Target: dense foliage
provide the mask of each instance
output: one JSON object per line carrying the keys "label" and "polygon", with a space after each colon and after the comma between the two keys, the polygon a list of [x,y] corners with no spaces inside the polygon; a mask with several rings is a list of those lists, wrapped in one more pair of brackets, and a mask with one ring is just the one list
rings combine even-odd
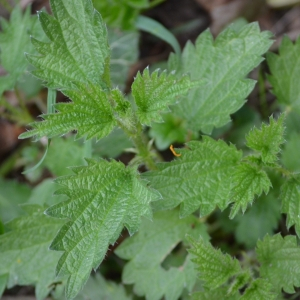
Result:
{"label": "dense foliage", "polygon": [[[136,74],[128,96],[123,91],[129,66],[136,59],[137,33],[133,31],[122,32],[106,26],[100,13],[95,10],[91,0],[51,0],[52,16],[44,11],[39,12],[39,22],[26,11],[23,15],[17,6],[13,11],[9,22],[2,20],[2,30],[0,34],[1,62],[8,74],[0,78],[0,94],[33,79],[35,86],[39,79],[48,89],[48,112],[28,125],[29,130],[20,135],[20,139],[34,137],[50,146],[44,160],[26,176],[39,176],[41,167],[47,168],[56,179],[43,181],[31,191],[24,185],[1,180],[0,290],[18,285],[35,285],[37,299],[43,299],[50,293],[53,299],[134,299],[138,296],[151,300],[202,299],[282,299],[285,293],[293,294],[300,285],[300,249],[297,243],[300,231],[300,201],[299,152],[299,128],[300,98],[300,38],[293,44],[286,36],[281,45],[278,54],[267,52],[273,42],[271,33],[261,31],[257,23],[227,27],[214,39],[209,29],[200,34],[195,43],[188,42],[182,52],[170,55],[166,71],[148,68]],[[267,76],[276,97],[276,106],[266,120],[255,121],[255,114],[244,104],[257,83],[247,75],[262,63],[266,54],[270,72]],[[102,15],[110,25],[120,24],[131,30],[140,10],[150,6],[149,1],[128,1],[121,5],[110,16]],[[122,265],[122,283],[130,288],[106,280],[99,274],[91,275],[111,252],[111,245],[116,246],[114,259]],[[242,256],[227,247],[215,248],[209,240],[214,220],[219,227],[234,234],[236,241],[246,249]],[[173,150],[175,158],[165,162],[157,149],[166,149],[171,143],[184,143],[184,147]],[[133,153],[133,157],[127,165],[113,158],[126,151]],[[51,99],[57,89],[69,100],[52,105]],[[286,215],[286,231],[275,233],[282,213]],[[249,117],[237,128],[230,118],[242,118],[245,112]],[[123,13],[128,10],[131,18],[123,18]],[[30,155],[28,149],[38,149],[27,145],[27,160]],[[24,124],[32,117],[26,112]],[[295,234],[287,233],[293,225]]]}

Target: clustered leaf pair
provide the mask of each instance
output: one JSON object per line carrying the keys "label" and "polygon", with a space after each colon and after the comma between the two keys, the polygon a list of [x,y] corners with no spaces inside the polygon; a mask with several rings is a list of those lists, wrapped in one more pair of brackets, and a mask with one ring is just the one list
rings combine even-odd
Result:
{"label": "clustered leaf pair", "polygon": [[[293,253],[297,259],[300,253],[294,237],[268,236],[257,244],[258,261],[261,265],[260,276],[255,277],[250,268],[243,268],[238,261],[216,250],[207,242],[208,238],[203,225],[193,214],[199,209],[201,218],[208,215],[218,207],[223,211],[232,204],[230,218],[234,218],[240,210],[244,213],[253,200],[273,188],[269,172],[280,172],[281,168],[278,159],[284,139],[284,121],[287,115],[281,114],[276,121],[272,116],[269,125],[262,125],[261,129],[254,128],[246,137],[246,144],[249,149],[246,155],[235,146],[203,135],[201,140],[186,143],[185,148],[176,150],[180,155],[172,161],[159,163],[154,150],[150,150],[142,128],[162,121],[164,113],[168,112],[185,121],[190,130],[211,134],[212,130],[228,123],[232,114],[242,107],[255,84],[254,80],[246,79],[247,74],[261,63],[272,42],[270,32],[260,32],[257,24],[250,24],[238,29],[233,26],[227,28],[214,40],[209,30],[202,33],[194,45],[188,42],[181,55],[171,55],[168,64],[169,72],[157,70],[151,73],[148,68],[137,75],[132,85],[131,98],[126,96],[112,84],[110,73],[110,49],[108,44],[106,28],[99,13],[95,11],[90,0],[50,0],[53,17],[44,12],[39,12],[39,20],[48,40],[43,42],[32,37],[32,42],[39,54],[27,54],[27,59],[35,68],[33,74],[45,82],[48,88],[61,90],[72,102],[55,104],[56,113],[43,115],[43,121],[30,124],[31,130],[22,134],[20,138],[34,137],[38,140],[44,136],[50,138],[76,130],[77,138],[100,139],[106,136],[118,125],[135,144],[137,155],[150,171],[140,174],[136,163],[126,166],[114,160],[86,159],[86,166],[72,167],[73,174],[55,180],[62,188],[55,193],[66,195],[68,199],[46,209],[47,216],[40,216],[41,207],[33,206],[28,208],[28,216],[12,222],[12,227],[22,221],[31,232],[30,237],[43,238],[43,241],[28,240],[28,248],[33,249],[36,242],[45,244],[41,251],[45,251],[51,240],[51,249],[63,252],[56,267],[56,273],[66,284],[66,297],[71,300],[79,293],[88,279],[92,270],[98,268],[104,258],[110,244],[115,244],[125,225],[130,235],[140,231],[117,248],[116,254],[129,261],[123,272],[123,283],[132,284],[137,295],[144,295],[149,299],[178,299],[185,288],[192,292],[196,279],[194,263],[199,270],[205,289],[195,294],[193,299],[221,299],[225,293],[235,299],[275,299],[282,287],[286,292],[293,292],[293,286],[300,286],[300,282],[291,276],[281,281],[280,273],[293,269],[291,261],[283,252]],[[295,208],[299,206],[299,176],[285,170],[286,180],[281,189],[282,212],[288,214],[287,226],[295,225],[298,235],[300,223]],[[18,250],[24,248],[23,244],[11,249],[10,240],[21,236],[12,231],[2,236],[0,249],[8,264],[0,273],[4,285],[12,285],[13,278],[18,272],[17,264],[22,263]],[[160,265],[165,256],[181,242],[193,247],[180,268],[165,269]],[[299,101],[282,93],[288,83],[280,89],[277,84],[278,71],[285,59],[270,54],[269,61],[272,74],[270,82],[275,85],[274,92],[282,102],[297,107]],[[284,40],[280,55],[299,49],[299,39],[295,46]],[[54,268],[49,271],[43,270],[41,286],[54,280]],[[39,281],[39,277],[35,277],[19,281],[20,285]],[[48,289],[37,288],[38,298],[46,297]],[[38,230],[34,224],[40,217],[43,224]],[[50,224],[49,236],[42,236],[47,230],[46,222]],[[283,266],[276,262],[280,259],[285,259]],[[47,251],[57,259],[57,252]],[[273,274],[268,268],[271,264],[274,268]],[[241,295],[239,290],[246,287],[245,292]],[[150,289],[148,281],[153,283]]]}

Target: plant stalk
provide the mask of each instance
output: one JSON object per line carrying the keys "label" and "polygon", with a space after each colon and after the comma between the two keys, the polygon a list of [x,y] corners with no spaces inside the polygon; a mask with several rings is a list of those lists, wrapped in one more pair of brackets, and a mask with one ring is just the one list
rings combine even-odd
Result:
{"label": "plant stalk", "polygon": [[117,119],[118,124],[121,128],[133,142],[137,150],[137,152],[143,162],[148,170],[153,170],[157,169],[155,160],[160,160],[159,154],[155,151],[149,147],[149,140],[143,131],[143,127],[142,125],[134,114],[132,114],[128,121],[130,122],[125,122],[121,119]]}

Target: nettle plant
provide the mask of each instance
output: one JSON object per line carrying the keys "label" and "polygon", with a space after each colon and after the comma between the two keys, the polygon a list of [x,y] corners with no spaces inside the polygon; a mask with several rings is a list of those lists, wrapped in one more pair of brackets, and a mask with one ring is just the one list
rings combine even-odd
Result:
{"label": "nettle plant", "polygon": [[[44,82],[53,96],[53,90],[60,90],[71,102],[55,104],[56,111],[42,116],[43,120],[30,124],[31,130],[20,135],[22,139],[33,137],[38,140],[46,136],[50,139],[77,130],[76,138],[85,138],[87,144],[93,137],[100,141],[118,127],[123,131],[134,145],[131,150],[136,155],[127,166],[116,160],[86,158],[85,165],[71,167],[72,174],[54,179],[62,187],[55,194],[66,195],[67,199],[47,208],[38,204],[22,206],[27,213],[6,224],[7,230],[0,237],[0,290],[18,284],[35,284],[37,299],[44,299],[52,289],[54,299],[60,299],[53,289],[65,288],[66,299],[81,298],[77,295],[95,283],[104,289],[105,281],[100,275],[90,277],[92,270],[96,270],[104,259],[110,245],[114,245],[125,228],[130,235],[114,250],[115,254],[126,261],[122,275],[123,284],[133,285],[133,296],[126,294],[123,287],[110,283],[109,287],[116,292],[109,299],[132,299],[134,294],[150,300],[167,299],[283,299],[285,293],[295,293],[295,287],[300,287],[300,249],[296,238],[300,233],[300,198],[299,153],[295,150],[299,144],[299,132],[292,122],[299,120],[300,90],[300,38],[294,45],[288,38],[284,38],[278,54],[267,53],[267,61],[271,74],[267,76],[279,104],[269,122],[253,128],[245,135],[246,146],[239,149],[233,144],[210,136],[214,128],[222,128],[231,121],[230,116],[240,109],[255,85],[255,81],[247,78],[248,74],[263,61],[263,57],[273,42],[270,32],[261,32],[257,23],[228,27],[214,40],[209,30],[200,34],[194,45],[189,42],[181,53],[171,54],[168,63],[168,70],[150,72],[148,68],[136,75],[131,88],[131,94],[126,96],[111,80],[110,48],[106,28],[99,13],[94,9],[90,0],[50,0],[53,16],[39,12],[39,21],[49,41],[43,42],[34,37],[30,40],[39,54],[27,54],[27,59],[34,67],[33,74]],[[257,241],[255,250],[236,259],[213,247],[209,241],[206,220],[217,208],[228,213],[222,222],[238,226],[237,239],[249,245],[252,231],[262,230],[265,236]],[[189,141],[181,148],[173,150],[175,156],[171,162],[164,162],[145,132],[145,126],[156,128],[159,124],[171,117],[182,121],[193,137],[201,131],[203,136]],[[273,234],[282,213],[286,214],[287,229],[294,225],[296,235]],[[167,268],[162,263],[176,250],[181,256],[181,264]],[[141,165],[147,171],[141,172]]]}

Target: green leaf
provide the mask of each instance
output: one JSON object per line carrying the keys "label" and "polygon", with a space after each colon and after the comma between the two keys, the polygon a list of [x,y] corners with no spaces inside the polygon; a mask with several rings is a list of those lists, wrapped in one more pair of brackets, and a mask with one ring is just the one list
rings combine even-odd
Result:
{"label": "green leaf", "polygon": [[31,99],[37,96],[38,96],[38,94],[42,88],[42,82],[37,78],[33,76],[29,72],[25,72],[18,80],[16,88],[21,91],[24,95],[24,98],[27,99]]}
{"label": "green leaf", "polygon": [[260,270],[261,277],[266,279],[273,285],[273,289],[279,292],[282,287],[284,291],[288,293],[295,293],[294,287],[300,287],[300,250],[295,236],[287,236],[283,238],[279,234],[271,237],[267,235],[263,241],[258,241],[256,251],[258,260],[261,265]]}
{"label": "green leaf", "polygon": [[234,182],[231,195],[231,200],[234,204],[231,209],[230,218],[234,218],[234,217],[238,212],[241,208],[243,214],[246,211],[248,204],[252,204],[255,196],[260,196],[264,191],[266,195],[272,185],[272,184],[266,172],[257,165],[249,163],[244,162],[236,166],[233,176],[233,182]]}
{"label": "green leaf", "polygon": [[27,185],[10,180],[4,180],[0,178],[0,216],[1,220],[5,223],[25,213],[19,205],[25,203],[28,199],[30,195],[31,191]]}
{"label": "green leaf", "polygon": [[253,249],[255,246],[259,238],[263,238],[268,232],[271,236],[276,228],[281,217],[280,208],[280,203],[277,197],[278,196],[271,192],[267,195],[261,195],[257,201],[253,205],[244,215],[238,215],[234,220],[238,221],[235,227],[235,236],[238,242],[245,244],[248,249]]}
{"label": "green leaf", "polygon": [[78,86],[86,85],[99,86],[103,86],[103,77],[109,57],[109,52],[106,28],[99,13],[95,11],[90,0],[80,0],[75,3],[70,0],[50,0],[53,17],[44,12],[39,12],[39,19],[43,29],[50,41],[49,43],[45,43],[32,38],[32,43],[41,55],[27,55],[29,62],[34,65],[36,69],[33,74],[47,82],[47,86],[51,88],[73,89]]}
{"label": "green leaf", "polygon": [[267,61],[271,72],[271,74],[268,78],[273,87],[273,92],[276,96],[279,102],[289,107],[290,110],[295,110],[300,113],[300,88],[299,83],[297,79],[300,75],[300,58],[299,54],[300,50],[300,38],[298,38],[295,44],[285,35],[279,48],[279,55],[272,53],[268,53],[267,57]]}
{"label": "green leaf", "polygon": [[241,272],[235,276],[234,280],[230,283],[227,293],[227,295],[234,295],[240,290],[247,285],[252,278],[251,273],[249,269],[246,270]]}
{"label": "green leaf", "polygon": [[175,300],[179,298],[185,287],[191,291],[196,279],[196,275],[191,263],[187,257],[183,265],[178,268],[171,267],[168,271],[160,265],[165,258],[184,238],[186,233],[193,230],[193,226],[197,223],[197,219],[192,216],[182,219],[178,219],[178,211],[157,212],[153,218],[153,222],[144,219],[139,231],[135,236],[124,241],[115,251],[117,255],[124,259],[131,260],[125,266],[123,272],[122,279],[125,284],[134,284],[134,290],[137,295],[141,296],[145,295],[148,300],[160,300],[163,296],[167,300]]}
{"label": "green leaf", "polygon": [[295,225],[295,230],[298,236],[300,236],[300,177],[299,175],[295,175],[295,176],[285,181],[281,188],[281,192],[280,197],[282,201],[282,209],[281,207],[282,213],[287,213],[287,227],[289,228],[293,225]]}
{"label": "green leaf", "polygon": [[201,216],[207,215],[213,211],[217,205],[222,209],[226,208],[230,201],[229,197],[232,184],[232,176],[237,164],[241,158],[242,153],[236,149],[234,145],[228,145],[222,140],[216,141],[204,135],[201,142],[196,141],[192,141],[186,144],[188,149],[178,149],[176,150],[181,156],[171,162],[157,164],[157,170],[155,171],[144,173],[143,177],[150,181],[150,185],[161,193],[163,200],[153,204],[156,209],[172,209],[181,203],[180,212],[180,216],[186,216],[192,213],[200,207],[200,212]]}
{"label": "green leaf", "polygon": [[125,95],[118,89],[115,89],[111,90],[111,98],[114,103],[114,109],[118,114],[118,120],[123,119],[124,122],[132,124],[130,120],[130,116],[132,115],[131,104],[129,100],[125,98]]}
{"label": "green leaf", "polygon": [[97,272],[96,275],[90,277],[82,291],[78,295],[74,300],[87,300],[85,299],[94,300],[129,300],[133,297],[126,295],[126,291],[122,285],[118,285],[111,281],[107,281]]}
{"label": "green leaf", "polygon": [[183,76],[179,79],[177,79],[174,73],[169,74],[165,71],[159,74],[159,69],[156,70],[150,75],[148,67],[141,74],[139,71],[132,85],[132,92],[137,108],[137,114],[142,124],[150,125],[152,121],[162,122],[163,120],[159,113],[168,111],[167,105],[175,104],[177,97],[184,95],[192,88],[201,84],[200,81],[191,82],[188,76]]}
{"label": "green leaf", "polygon": [[171,32],[160,23],[157,21],[146,16],[140,15],[139,15],[137,19],[135,24],[138,29],[142,30],[151,34],[161,39],[170,45],[178,56],[181,54],[181,50],[180,45],[173,33]]}
{"label": "green leaf", "polygon": [[[108,38],[111,52],[110,67],[111,80],[114,87],[118,87],[122,91],[124,91],[130,68],[138,59],[138,55],[139,53],[138,48],[139,34],[134,31],[121,31],[116,29],[112,29],[108,28]],[[101,1],[104,3],[109,3],[106,1]]]}
{"label": "green leaf", "polygon": [[108,1],[98,0],[92,0],[96,8],[101,14],[106,23],[111,26],[118,28],[121,28],[126,30],[135,29],[135,21],[141,9],[149,8],[149,0],[134,0],[130,1],[120,0],[112,0]]}
{"label": "green leaf", "polygon": [[5,231],[4,225],[1,219],[0,220],[0,235],[4,233]]}
{"label": "green leaf", "polygon": [[8,72],[8,74],[0,77],[0,96],[6,90],[11,89],[14,87],[18,79],[25,71],[28,65],[23,52],[32,51],[29,35],[37,31],[36,26],[37,18],[30,15],[30,7],[27,8],[23,15],[19,5],[16,5],[10,16],[9,22],[2,18],[0,21],[0,27],[2,28],[2,32],[0,32],[0,46],[1,53],[0,58],[2,67]]}
{"label": "green leaf", "polygon": [[98,157],[100,156],[110,158],[114,158],[118,156],[127,148],[132,148],[133,146],[132,142],[120,128],[115,128],[110,134],[94,144],[93,146],[94,154]]}
{"label": "green leaf", "polygon": [[193,247],[189,251],[193,257],[192,261],[194,262],[196,267],[199,272],[199,277],[203,282],[205,287],[212,289],[216,289],[220,287],[230,279],[243,271],[238,260],[233,258],[227,254],[224,254],[219,250],[214,249],[210,243],[205,241],[201,239],[197,241],[189,237],[189,241]]}
{"label": "green leaf", "polygon": [[273,300],[277,299],[276,294],[272,293],[271,292],[272,285],[267,281],[262,279],[256,279],[256,280],[252,282],[250,286],[248,287],[243,295],[240,299],[243,300]]}
{"label": "green leaf", "polygon": [[34,174],[36,170],[37,171],[44,161],[45,157],[46,158],[49,148],[51,140],[52,139],[48,139],[45,151],[43,155],[39,161],[32,167],[22,172],[22,174],[26,175],[27,174],[31,173]]}
{"label": "green leaf", "polygon": [[0,275],[0,297],[1,297],[4,291],[7,284],[8,276],[8,274],[3,274],[5,275]]}
{"label": "green leaf", "polygon": [[[261,123],[261,118],[260,114],[248,105],[244,105],[241,109],[234,114],[234,123],[225,125],[225,126],[220,128],[221,131],[226,126],[230,125],[231,130],[227,131],[222,134],[226,134],[227,138],[226,140],[234,144],[239,149],[245,149],[246,140],[245,139],[246,136],[253,127],[254,125],[259,126]],[[213,133],[216,131],[218,130],[216,128]]]}
{"label": "green leaf", "polygon": [[284,165],[288,170],[298,172],[300,171],[299,148],[300,150],[300,134],[295,132],[292,132],[289,137],[288,137],[284,148],[281,155],[281,160]]}
{"label": "green leaf", "polygon": [[231,26],[230,24],[231,29],[237,32],[238,32],[243,29],[243,27],[249,24],[249,22],[244,17],[240,17],[236,19],[231,24]]}
{"label": "green leaf", "polygon": [[262,160],[265,164],[272,163],[276,162],[278,158],[278,154],[280,151],[280,147],[284,142],[283,133],[284,135],[284,127],[283,123],[286,116],[283,113],[276,122],[272,116],[270,116],[270,125],[262,124],[261,129],[253,128],[247,136],[246,139],[247,143],[245,144],[250,148],[259,152],[261,156]]}
{"label": "green leaf", "polygon": [[83,165],[85,161],[83,158],[85,155],[84,151],[84,147],[77,142],[70,138],[64,139],[58,138],[52,140],[49,149],[48,153],[43,164],[47,168],[48,168],[50,172],[56,176],[70,175],[71,171],[67,168],[71,166]]}
{"label": "green leaf", "polygon": [[299,113],[295,111],[289,111],[286,115],[285,123],[286,129],[286,137],[289,138],[292,134],[300,132],[300,122]]}
{"label": "green leaf", "polygon": [[46,179],[43,181],[33,189],[31,194],[27,202],[29,204],[47,205],[48,206],[56,204],[64,200],[66,200],[66,196],[64,195],[54,195],[55,191],[60,187],[58,185],[54,183],[52,179]]}
{"label": "green leaf", "polygon": [[64,252],[59,261],[57,268],[57,275],[68,275],[68,281],[65,295],[69,299],[75,297],[86,282],[92,269],[96,269],[102,261],[109,245],[115,243],[122,229],[126,227],[131,235],[138,230],[140,223],[140,217],[144,215],[151,216],[150,202],[156,200],[159,196],[154,191],[150,191],[138,177],[135,169],[127,168],[121,163],[114,161],[109,162],[104,160],[96,161],[88,158],[88,166],[72,168],[74,175],[59,178],[55,181],[63,186],[62,190],[57,192],[68,196],[69,200],[50,207],[46,212],[50,216],[69,220],[60,230],[51,245],[51,249]]}
{"label": "green leaf", "polygon": [[106,28],[99,13],[93,9],[91,0],[80,0],[75,3],[70,0],[63,1],[59,0],[50,0],[53,17],[43,12],[39,12],[39,19],[43,29],[50,41],[49,43],[42,42],[33,38],[32,42],[40,55],[27,55],[29,62],[35,66],[34,75],[47,82],[47,86],[54,89],[59,88],[74,102],[57,104],[56,109],[60,112],[43,116],[44,121],[30,124],[33,130],[20,135],[20,139],[34,136],[38,139],[44,136],[52,137],[64,134],[72,130],[78,130],[78,138],[85,136],[89,139],[93,137],[101,138],[109,134],[116,124],[106,90],[110,87],[109,70],[109,52]]}
{"label": "green leaf", "polygon": [[164,150],[168,148],[171,144],[175,142],[179,143],[183,143],[187,140],[193,140],[198,138],[198,133],[188,130],[186,121],[178,117],[171,113],[167,113],[162,115],[163,123],[152,123],[152,127],[150,128],[149,135],[155,139],[155,144],[159,150]]}
{"label": "green leaf", "polygon": [[175,114],[188,121],[191,129],[196,130],[201,130],[205,133],[211,133],[214,127],[220,127],[226,124],[230,121],[230,115],[237,111],[245,102],[245,98],[247,97],[254,87],[255,81],[245,78],[263,59],[261,56],[267,51],[272,43],[269,32],[261,32],[257,23],[253,23],[243,27],[240,31],[236,32],[234,28],[228,27],[214,41],[211,33],[208,29],[198,37],[194,45],[188,43],[184,49],[179,67],[179,74],[191,73],[191,80],[205,79],[206,85],[193,90],[187,96],[174,110]]}
{"label": "green leaf", "polygon": [[63,222],[48,217],[43,214],[44,208],[37,205],[23,206],[27,214],[14,220],[7,224],[9,231],[0,236],[0,275],[8,274],[8,278],[7,287],[10,288],[16,285],[36,285],[36,297],[41,300],[45,298],[51,289],[51,285],[55,280],[55,266],[59,258],[59,253],[49,250],[49,245]]}
{"label": "green leaf", "polygon": [[239,300],[240,298],[240,296],[237,292],[235,295],[231,295],[227,296],[226,293],[227,293],[227,289],[223,287],[213,290],[210,290],[198,292],[197,292],[193,294],[192,293],[191,300],[205,300],[220,299],[224,299],[224,295],[226,295],[226,300]]}
{"label": "green leaf", "polygon": [[74,102],[68,103],[60,103],[55,106],[59,112],[52,114],[42,115],[43,121],[29,124],[33,129],[20,135],[19,138],[22,139],[35,136],[35,139],[40,139],[44,136],[50,138],[67,133],[72,130],[78,130],[77,134],[77,138],[85,137],[88,139],[95,137],[99,139],[107,135],[112,131],[116,124],[113,116],[113,112],[108,100],[108,94],[96,87],[88,87],[92,89],[89,89],[83,86],[80,86],[79,90],[64,92]]}

